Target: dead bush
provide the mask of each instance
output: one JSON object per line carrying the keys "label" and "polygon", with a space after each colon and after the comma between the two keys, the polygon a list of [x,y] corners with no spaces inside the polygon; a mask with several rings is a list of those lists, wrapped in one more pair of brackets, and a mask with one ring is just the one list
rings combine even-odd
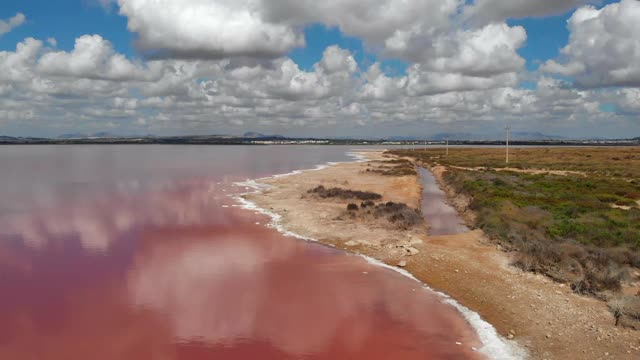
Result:
{"label": "dead bush", "polygon": [[573,283],[572,288],[575,292],[583,294],[597,295],[602,292],[609,290],[616,292],[621,290],[621,282],[627,275],[626,270],[615,264],[611,263],[604,268],[588,267],[585,270],[585,274],[583,278]]}
{"label": "dead bush", "polygon": [[403,203],[386,202],[388,203],[377,205],[373,211],[375,218],[384,218],[389,222],[399,228],[406,229],[420,225],[424,220],[420,211],[412,208]]}
{"label": "dead bush", "polygon": [[315,195],[321,198],[338,198],[347,200],[350,199],[356,199],[365,201],[368,200],[378,200],[382,198],[380,194],[369,192],[357,191],[345,189],[337,188],[330,188],[328,189],[321,185],[317,187],[308,191],[309,194]]}
{"label": "dead bush", "polygon": [[383,220],[394,228],[406,230],[423,224],[423,218],[420,211],[410,207],[403,203],[399,203],[389,202],[375,205],[372,201],[362,202],[360,208],[355,204],[348,204],[347,211],[351,218],[358,218],[378,221]]}
{"label": "dead bush", "polygon": [[349,211],[358,211],[359,209],[358,205],[353,203],[349,203],[351,204],[348,204],[347,209]]}
{"label": "dead bush", "polygon": [[597,295],[605,291],[619,291],[621,287],[621,282],[628,277],[628,271],[624,265],[626,261],[621,261],[620,254],[625,254],[598,248],[588,248],[578,244],[547,241],[521,239],[511,244],[518,252],[513,265],[523,270],[543,274],[550,277],[556,281],[570,284],[574,292],[582,294]]}
{"label": "dead bush", "polygon": [[390,159],[392,160],[388,160],[380,161],[381,163],[390,164],[411,164],[411,161],[410,161],[406,159]]}
{"label": "dead bush", "polygon": [[640,329],[640,296],[619,296],[609,301],[608,305],[615,318],[615,326],[622,325],[627,327],[631,327],[637,330]]}
{"label": "dead bush", "polygon": [[360,207],[364,209],[364,208],[368,208],[375,207],[375,203],[374,202],[369,200],[361,203]]}

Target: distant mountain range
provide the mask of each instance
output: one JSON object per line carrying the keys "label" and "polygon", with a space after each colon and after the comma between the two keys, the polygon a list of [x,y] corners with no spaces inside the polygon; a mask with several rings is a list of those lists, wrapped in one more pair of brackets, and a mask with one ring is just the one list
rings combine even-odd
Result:
{"label": "distant mountain range", "polygon": [[40,139],[44,139],[46,138],[30,137],[17,137],[0,135],[0,141],[14,141],[24,139],[33,140]]}
{"label": "distant mountain range", "polygon": [[96,138],[107,138],[122,137],[124,136],[120,136],[107,132],[96,132],[98,133],[88,134],[74,133],[64,134],[57,137],[59,139],[75,139]]}
{"label": "distant mountain range", "polygon": [[[447,140],[454,141],[504,141],[505,133],[486,133],[482,134],[463,132],[450,132],[448,133],[439,133],[425,137],[413,136],[393,136],[385,138],[377,138],[371,137],[361,138],[345,136],[331,138],[338,140],[376,140],[399,141],[443,141]],[[113,134],[108,132],[98,132],[93,134],[70,133],[61,135],[55,138],[63,140],[84,139],[101,139],[118,138],[122,139],[135,138],[163,138],[163,136],[147,135],[129,135],[125,136]],[[265,134],[257,132],[246,132],[240,136],[226,135],[210,135],[188,136],[165,136],[165,138],[194,138],[198,137],[213,138],[225,138],[254,139],[258,140],[265,139],[291,139],[291,137],[275,134]],[[568,140],[568,138],[562,136],[546,134],[539,132],[511,132],[511,140],[518,141]],[[0,136],[0,140],[8,140],[12,137],[4,136]],[[639,137],[631,140],[640,140]],[[296,139],[303,137],[293,137]]]}
{"label": "distant mountain range", "polygon": [[[240,136],[226,135],[161,136],[151,135],[131,135],[127,136],[117,135],[106,132],[100,132],[91,134],[72,133],[61,135],[55,138],[29,137],[16,137],[0,135],[0,143],[4,144],[37,143],[253,143],[263,141],[280,141],[326,140],[332,143],[346,143],[363,142],[381,143],[390,141],[399,142],[434,141],[441,142],[448,139],[453,142],[486,143],[503,143],[505,134],[442,133],[425,137],[405,136],[394,136],[386,138],[375,138],[369,137],[365,138],[345,137],[321,138],[288,137],[275,134],[271,135],[254,132],[247,132]],[[571,139],[560,136],[546,134],[538,132],[511,132],[511,141],[516,142],[603,142],[619,143],[621,141],[640,143],[640,136],[632,139],[606,139],[602,138],[582,139]]]}
{"label": "distant mountain range", "polygon": [[[107,132],[98,132],[90,134],[74,133],[70,133],[61,135],[55,138],[60,139],[85,139],[108,138],[137,138],[144,137],[142,138],[157,137],[153,135],[146,135],[142,136],[138,135],[127,135],[123,136]],[[234,137],[252,139],[260,139],[264,138],[275,139],[284,139],[287,137],[280,135],[269,135],[256,132],[247,132],[240,136],[212,135],[204,135],[210,137]],[[182,137],[180,136],[167,136],[170,137]]]}
{"label": "distant mountain range", "polygon": [[[456,141],[491,141],[504,140],[505,136],[505,133],[497,134],[485,134],[463,133],[440,133],[423,138],[406,136],[396,136],[388,138],[388,140],[397,141],[425,140],[436,141],[443,141],[447,140]],[[511,139],[515,141],[528,141],[551,140],[566,140],[567,138],[561,136],[544,134],[539,132],[511,132]]]}
{"label": "distant mountain range", "polygon": [[538,132],[511,132],[511,138],[515,140],[523,140],[521,141],[530,140],[567,140],[568,138],[566,137],[555,135],[546,134]]}
{"label": "distant mountain range", "polygon": [[266,135],[261,133],[253,132],[245,132],[242,137],[244,138],[261,139],[265,138],[274,139],[284,139],[287,137],[280,135]]}

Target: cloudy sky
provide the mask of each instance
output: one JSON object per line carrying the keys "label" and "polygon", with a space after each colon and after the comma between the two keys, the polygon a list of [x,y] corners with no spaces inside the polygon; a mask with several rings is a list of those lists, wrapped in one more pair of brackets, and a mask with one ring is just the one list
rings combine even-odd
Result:
{"label": "cloudy sky", "polygon": [[3,0],[0,4],[0,135],[55,136],[66,133],[110,132],[117,134],[240,134],[249,131],[297,136],[427,136],[442,132],[499,133],[507,121],[515,131],[531,131],[574,137],[640,137],[640,1],[540,0],[63,0],[55,1]]}

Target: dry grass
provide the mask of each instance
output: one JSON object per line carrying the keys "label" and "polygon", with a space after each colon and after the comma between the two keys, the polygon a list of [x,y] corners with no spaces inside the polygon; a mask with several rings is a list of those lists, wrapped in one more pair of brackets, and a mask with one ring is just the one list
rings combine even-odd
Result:
{"label": "dry grass", "polygon": [[373,168],[368,168],[365,172],[377,173],[386,176],[395,176],[399,177],[404,176],[414,176],[418,174],[413,163],[408,160],[404,159],[392,159],[394,160],[379,161],[377,162],[383,164],[377,166]]}
{"label": "dry grass", "polygon": [[411,150],[403,150],[393,151],[393,153],[402,156],[408,156],[431,163],[437,162],[443,165],[451,165],[465,167],[486,167],[499,168],[510,167],[522,169],[537,169],[575,171],[584,172],[588,174],[629,179],[640,179],[640,147],[556,147],[554,148],[512,148],[510,156],[510,165],[505,165],[505,152],[503,148],[450,148],[449,156],[445,156],[443,149]]}

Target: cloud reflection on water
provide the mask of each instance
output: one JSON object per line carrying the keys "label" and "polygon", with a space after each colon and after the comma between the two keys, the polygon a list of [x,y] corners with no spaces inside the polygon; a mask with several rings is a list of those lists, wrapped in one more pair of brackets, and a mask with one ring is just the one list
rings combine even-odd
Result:
{"label": "cloud reflection on water", "polygon": [[[76,198],[54,207],[0,218],[0,237],[19,240],[24,246],[5,244],[0,248],[0,269],[7,275],[0,285],[14,286],[3,291],[12,292],[14,299],[0,301],[0,358],[25,358],[37,353],[49,354],[51,359],[90,357],[96,359],[138,359],[142,358],[195,359],[186,349],[196,346],[203,355],[237,358],[313,356],[317,358],[378,358],[473,357],[471,346],[479,346],[473,331],[457,312],[431,293],[398,274],[374,267],[361,258],[344,254],[335,250],[285,237],[273,230],[255,224],[262,216],[236,208],[222,208],[232,190],[203,181],[192,181],[145,193],[119,193]],[[244,356],[229,355],[229,351],[243,351]],[[110,350],[96,354],[102,347]]]}
{"label": "cloud reflection on water", "polygon": [[203,181],[173,184],[143,195],[126,192],[110,193],[72,199],[61,198],[45,207],[37,207],[33,211],[7,215],[0,218],[0,236],[13,237],[17,236],[30,246],[36,248],[42,248],[55,238],[77,238],[87,251],[107,251],[113,241],[117,240],[120,235],[141,226],[149,226],[170,224],[183,225],[195,225],[207,223],[211,221],[225,222],[225,214],[219,211],[219,204],[231,201],[215,191],[221,186]]}
{"label": "cloud reflection on water", "polygon": [[187,342],[196,340],[221,346],[229,346],[250,339],[264,339],[289,355],[319,354],[336,347],[358,351],[372,346],[371,341],[383,335],[402,334],[403,339],[386,340],[412,343],[411,347],[421,348],[413,354],[450,355],[461,353],[454,343],[464,338],[469,350],[474,334],[451,307],[442,304],[436,296],[401,276],[380,268],[374,268],[361,258],[341,254],[334,250],[282,237],[271,230],[246,225],[243,229],[204,229],[192,235],[177,239],[175,234],[150,233],[145,235],[155,245],[140,251],[128,279],[132,304],[167,314],[176,337]]}

